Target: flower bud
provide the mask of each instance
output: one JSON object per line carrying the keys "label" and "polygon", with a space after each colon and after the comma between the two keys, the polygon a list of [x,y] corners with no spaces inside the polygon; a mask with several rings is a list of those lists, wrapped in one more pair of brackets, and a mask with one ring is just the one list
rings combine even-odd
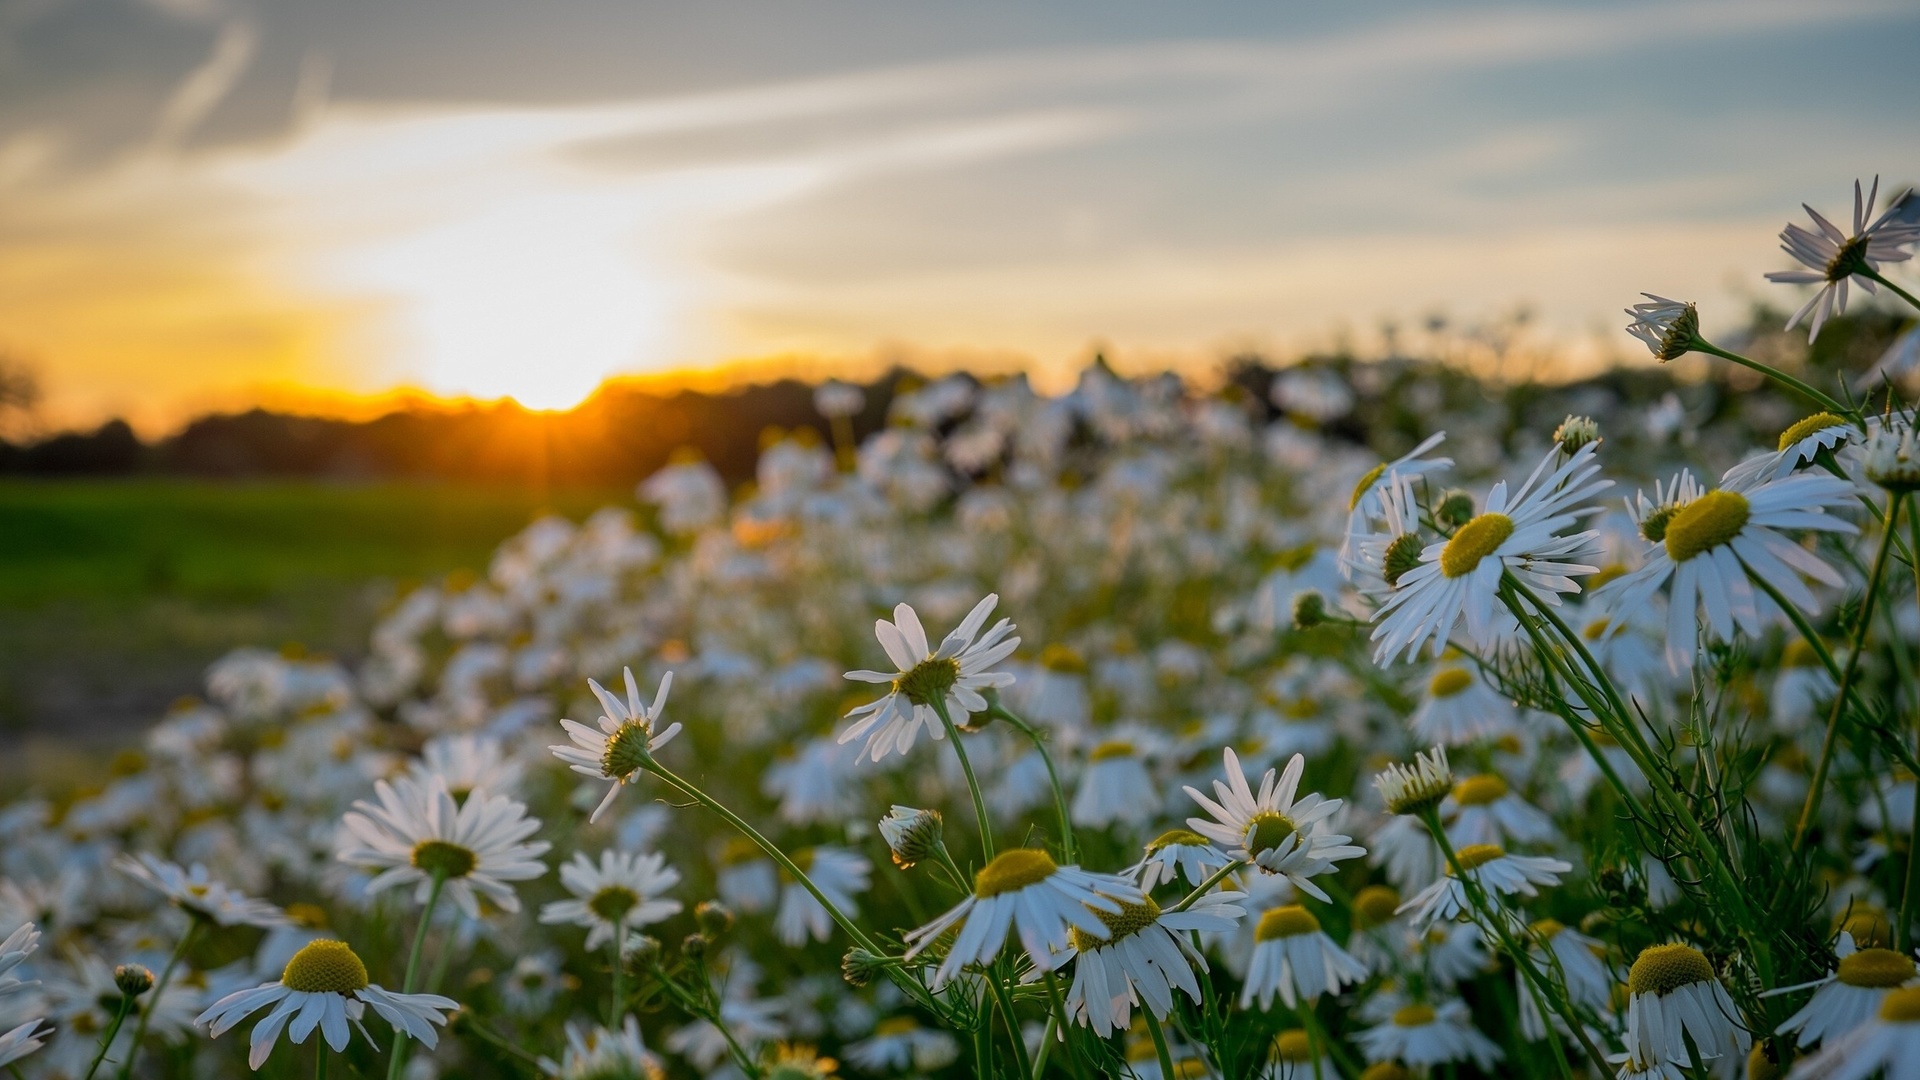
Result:
{"label": "flower bud", "polygon": [[683,955],[688,959],[697,961],[703,959],[708,951],[711,941],[704,933],[694,933],[686,936],[681,947]]}
{"label": "flower bud", "polygon": [[1469,493],[1456,489],[1446,492],[1440,502],[1435,508],[1434,513],[1436,520],[1450,528],[1457,528],[1471,520],[1475,515],[1473,498]]}
{"label": "flower bud", "polygon": [[118,965],[114,970],[114,979],[116,987],[128,998],[136,998],[152,989],[155,980],[152,971],[145,966],[135,963]]}
{"label": "flower bud", "polygon": [[1305,590],[1294,597],[1292,616],[1295,628],[1301,630],[1309,630],[1323,624],[1326,619],[1326,600],[1323,594],[1316,590]]}
{"label": "flower bud", "polygon": [[1562,452],[1568,455],[1572,455],[1585,446],[1600,439],[1598,423],[1589,417],[1568,415],[1555,431],[1553,437]]}
{"label": "flower bud", "polygon": [[650,935],[639,934],[630,936],[627,947],[627,956],[630,965],[641,970],[652,967],[657,962],[663,950],[663,945],[658,939]]}
{"label": "flower bud", "polygon": [[841,968],[844,980],[853,987],[861,988],[870,984],[874,978],[885,966],[880,957],[863,948],[855,947],[848,950],[843,957]]}
{"label": "flower bud", "polygon": [[732,928],[736,920],[735,915],[729,907],[716,900],[708,900],[696,905],[695,918],[703,933],[712,938],[720,937]]}

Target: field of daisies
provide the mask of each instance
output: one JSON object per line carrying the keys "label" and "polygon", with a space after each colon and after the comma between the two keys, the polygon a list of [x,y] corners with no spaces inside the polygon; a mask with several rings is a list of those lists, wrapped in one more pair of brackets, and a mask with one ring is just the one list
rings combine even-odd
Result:
{"label": "field of daisies", "polygon": [[[1728,347],[1705,339],[1694,305],[1648,295],[1627,327],[1657,358],[1694,367],[1511,394],[1431,364],[1309,364],[1226,394],[1091,367],[1063,397],[955,376],[896,397],[887,429],[854,446],[860,390],[830,383],[817,396],[836,438],[770,438],[754,483],[732,494],[705,463],[678,461],[582,525],[544,518],[500,546],[485,577],[419,587],[385,615],[358,669],[245,649],[210,669],[204,703],[177,708],[87,789],[0,807],[0,1061],[22,1077],[731,1077],[1219,1078],[1617,1077],[1627,1080],[1920,1077],[1920,977],[1915,961],[1920,752],[1920,448],[1901,388],[1920,365],[1920,331],[1909,328],[1875,361],[1809,366],[1804,337]],[[1918,306],[1898,276],[1920,239],[1911,204],[1855,189],[1851,216],[1787,226],[1782,245],[1800,268],[1769,275],[1805,293],[1787,331],[1832,335],[1861,289],[1909,323]]]}

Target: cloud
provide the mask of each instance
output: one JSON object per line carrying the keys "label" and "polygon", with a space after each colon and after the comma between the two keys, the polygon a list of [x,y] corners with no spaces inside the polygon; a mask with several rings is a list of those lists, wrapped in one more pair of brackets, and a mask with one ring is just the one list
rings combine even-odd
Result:
{"label": "cloud", "polygon": [[164,152],[179,144],[226,98],[252,63],[258,44],[258,32],[250,20],[236,16],[224,22],[205,61],[183,79],[163,106],[152,136],[150,150]]}

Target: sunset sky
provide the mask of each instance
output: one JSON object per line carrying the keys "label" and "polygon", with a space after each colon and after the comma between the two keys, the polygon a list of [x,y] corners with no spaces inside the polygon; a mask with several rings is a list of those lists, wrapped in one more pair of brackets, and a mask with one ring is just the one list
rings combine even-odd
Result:
{"label": "sunset sky", "polygon": [[1469,320],[1531,304],[1544,333],[1581,355],[1628,354],[1619,311],[1641,288],[1703,301],[1709,329],[1736,324],[1768,287],[1758,275],[1786,265],[1773,237],[1804,200],[1840,215],[1856,175],[1897,187],[1920,179],[1920,6],[1906,2],[1749,0],[1517,5],[769,0],[663,4],[615,0],[0,0],[0,348],[37,366],[47,393],[45,425],[86,424],[117,414],[160,432],[199,409],[405,386],[564,407],[611,373],[654,373],[777,356],[819,357],[862,373],[892,358],[1070,371],[1098,343],[1135,362],[1206,366],[1244,345],[1282,350],[1356,339],[1439,310]]}

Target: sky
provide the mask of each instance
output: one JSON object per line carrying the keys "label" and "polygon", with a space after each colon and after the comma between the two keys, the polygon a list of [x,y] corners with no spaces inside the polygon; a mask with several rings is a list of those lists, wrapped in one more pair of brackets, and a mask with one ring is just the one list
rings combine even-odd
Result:
{"label": "sky", "polygon": [[1665,0],[1649,3],[1193,3],[1123,0],[717,0],[670,4],[616,0],[0,0],[0,349],[39,371],[45,426],[85,425],[118,415],[157,433],[201,410],[293,401],[332,408],[399,387],[565,408],[608,375],[673,373],[746,362],[866,375],[897,359],[935,367],[1024,368],[1055,386],[1097,349],[1126,364],[1208,371],[1235,351],[1377,346],[1384,327],[1489,320],[1525,308],[1540,339],[1576,359],[1631,355],[1620,312],[1642,289],[1701,301],[1707,330],[1743,324],[1754,300],[1795,301],[1759,275],[1787,265],[1774,237],[1804,202],[1845,213],[1856,176],[1897,187],[1920,179],[1920,4],[1879,0]]}

